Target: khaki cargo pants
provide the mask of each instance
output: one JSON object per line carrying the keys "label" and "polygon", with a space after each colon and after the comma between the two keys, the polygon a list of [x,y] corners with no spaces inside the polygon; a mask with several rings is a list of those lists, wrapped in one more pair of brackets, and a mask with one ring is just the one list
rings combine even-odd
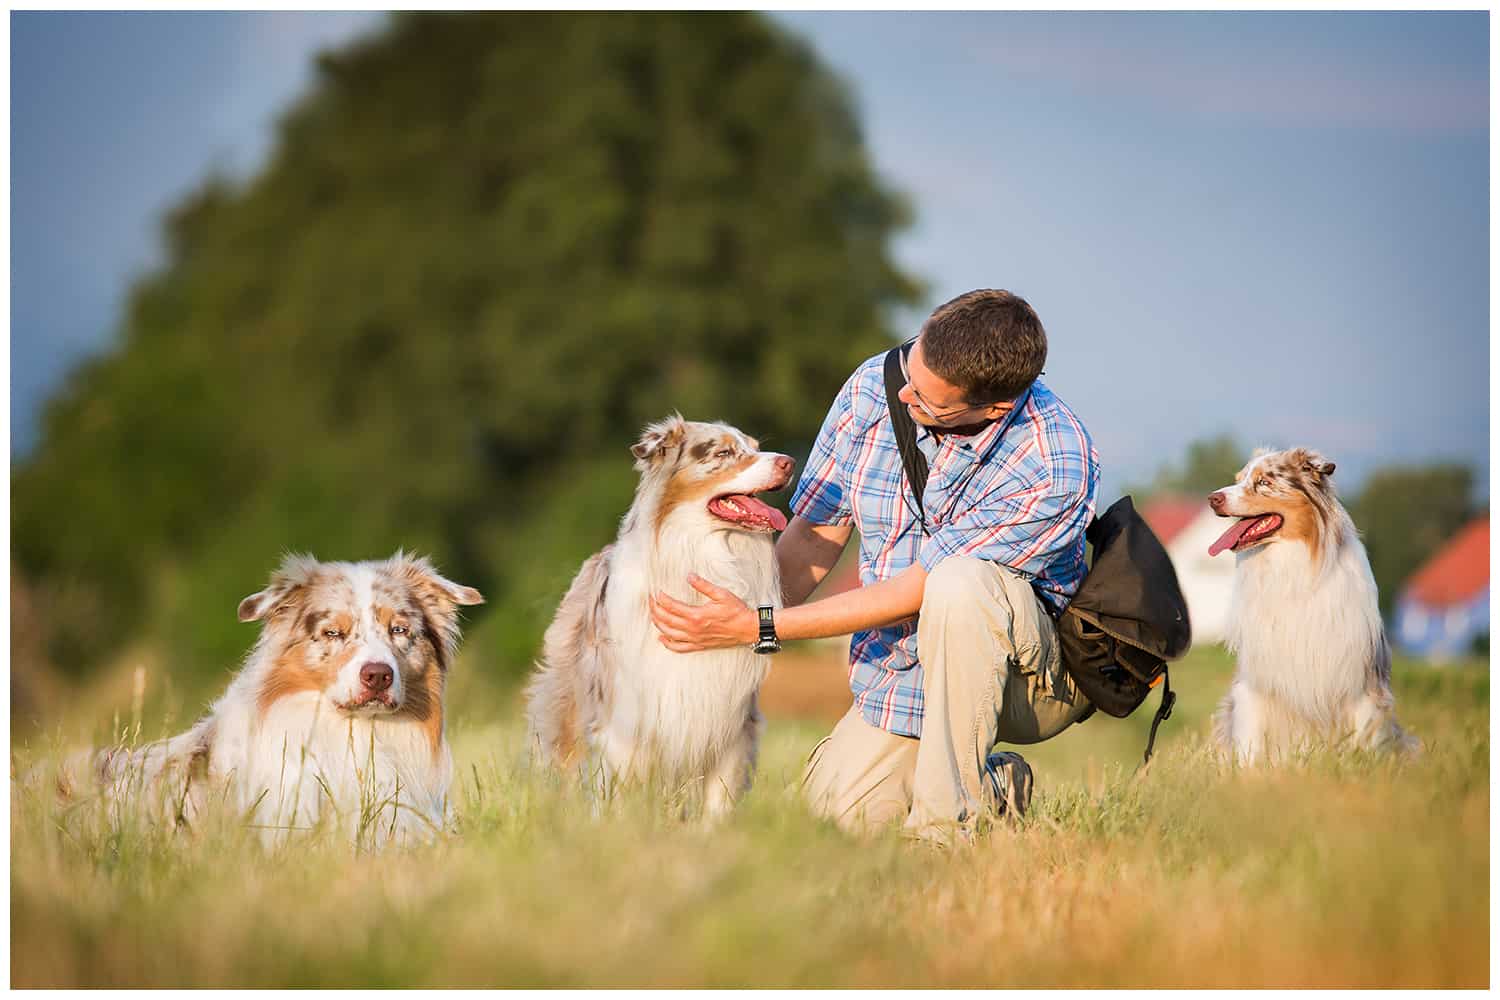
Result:
{"label": "khaki cargo pants", "polygon": [[921,740],[891,734],[866,722],[854,706],[810,755],[801,785],[810,807],[850,830],[903,821],[908,831],[920,836],[955,825],[971,825],[986,803],[980,772],[994,743],[1031,744],[1053,737],[1082,716],[1090,706],[1061,666],[1055,626],[1027,581],[997,563],[959,556],[941,561],[927,577],[918,624],[918,644],[924,675],[924,714]]}

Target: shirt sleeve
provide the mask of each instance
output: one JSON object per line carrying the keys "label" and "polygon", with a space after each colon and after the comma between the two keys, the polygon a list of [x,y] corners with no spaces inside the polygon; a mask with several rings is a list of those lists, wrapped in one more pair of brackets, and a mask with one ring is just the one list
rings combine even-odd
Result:
{"label": "shirt sleeve", "polygon": [[1025,578],[1034,580],[1048,564],[1081,545],[1084,534],[1093,516],[1094,500],[1092,491],[1083,483],[1059,483],[1050,479],[1017,492],[989,496],[926,539],[919,554],[919,562],[929,573],[941,560],[954,556],[967,556],[987,560],[1009,568]]}
{"label": "shirt sleeve", "polygon": [[821,427],[790,503],[793,513],[816,525],[842,525],[852,522],[852,512],[846,486],[852,451],[853,396],[856,374],[850,377],[837,395]]}

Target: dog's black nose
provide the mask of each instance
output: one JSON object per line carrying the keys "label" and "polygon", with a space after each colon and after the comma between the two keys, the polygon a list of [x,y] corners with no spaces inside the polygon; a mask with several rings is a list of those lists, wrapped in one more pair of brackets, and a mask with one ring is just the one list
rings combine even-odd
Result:
{"label": "dog's black nose", "polygon": [[361,683],[368,689],[375,692],[383,691],[389,688],[393,681],[393,670],[389,665],[377,662],[370,662],[363,665],[360,670]]}
{"label": "dog's black nose", "polygon": [[1211,508],[1217,513],[1222,513],[1222,508],[1226,500],[1225,494],[1221,491],[1215,491],[1209,495],[1208,502]]}

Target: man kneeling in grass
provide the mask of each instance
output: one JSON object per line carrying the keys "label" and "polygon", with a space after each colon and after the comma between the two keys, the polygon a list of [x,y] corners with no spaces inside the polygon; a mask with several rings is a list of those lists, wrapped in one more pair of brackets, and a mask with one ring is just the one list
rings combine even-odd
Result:
{"label": "man kneeling in grass", "polygon": [[[1023,745],[1051,738],[1084,715],[1090,706],[1060,665],[1055,620],[1086,574],[1084,532],[1094,515],[1099,460],[1078,417],[1039,380],[1047,354],[1046,332],[1026,301],[1005,291],[978,289],[936,308],[904,352],[899,398],[917,426],[917,444],[931,469],[920,512],[908,486],[885,392],[883,353],[860,364],[833,402],[791,501],[794,516],[776,546],[786,607],[770,616],[780,640],[852,635],[850,681],[855,703],[812,753],[802,781],[810,806],[851,829],[899,821],[915,836],[945,840],[955,827],[968,830],[983,811],[1022,813],[1030,801],[1031,769],[1016,753],[990,753],[997,741]],[[757,641],[764,616],[709,580],[688,581],[710,601],[694,607],[659,593],[651,610],[665,646],[683,653]],[[861,588],[803,604],[841,554],[857,525]]]}

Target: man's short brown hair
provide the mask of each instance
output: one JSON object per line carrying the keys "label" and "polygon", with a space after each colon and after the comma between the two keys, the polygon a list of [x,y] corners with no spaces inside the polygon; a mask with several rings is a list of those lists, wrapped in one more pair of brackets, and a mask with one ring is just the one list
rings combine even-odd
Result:
{"label": "man's short brown hair", "polygon": [[965,293],[936,308],[922,326],[922,359],[935,374],[965,392],[965,402],[976,405],[1010,401],[1021,395],[1041,373],[1047,357],[1047,336],[1033,308],[1023,299],[1005,290],[981,289]]}

